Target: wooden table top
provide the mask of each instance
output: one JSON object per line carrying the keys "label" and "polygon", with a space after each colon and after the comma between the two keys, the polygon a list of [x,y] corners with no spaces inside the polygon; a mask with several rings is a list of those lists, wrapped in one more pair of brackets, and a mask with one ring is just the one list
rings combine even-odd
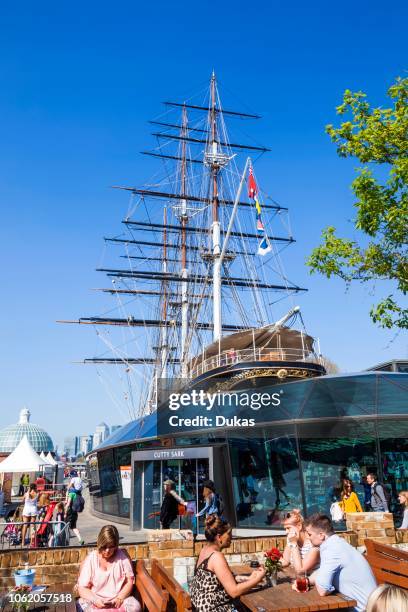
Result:
{"label": "wooden table top", "polygon": [[[278,578],[278,585],[274,587],[261,587],[241,596],[240,600],[250,612],[316,612],[324,610],[341,609],[345,610],[354,608],[357,604],[356,601],[338,593],[322,597],[318,593],[314,586],[307,593],[298,593],[292,589],[293,578],[284,572],[280,572]],[[232,568],[234,573],[241,574],[246,573],[242,567],[237,567],[236,573],[234,568]],[[253,569],[247,568],[249,574]]]}

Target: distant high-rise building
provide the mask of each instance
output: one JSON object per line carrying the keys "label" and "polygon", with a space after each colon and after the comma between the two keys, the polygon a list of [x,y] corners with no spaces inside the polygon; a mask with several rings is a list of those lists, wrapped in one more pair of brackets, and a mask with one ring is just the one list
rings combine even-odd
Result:
{"label": "distant high-rise building", "polygon": [[79,441],[79,453],[85,455],[91,451],[93,447],[93,436],[91,435],[83,435],[85,436],[80,436]]}
{"label": "distant high-rise building", "polygon": [[103,422],[101,422],[96,428],[95,432],[93,436],[93,443],[92,447],[93,449],[99,446],[109,435],[109,427]]}
{"label": "distant high-rise building", "polygon": [[77,455],[79,451],[79,437],[77,436],[70,436],[72,437],[68,437],[64,438],[63,453],[69,458],[75,458]]}
{"label": "distant high-rise building", "polygon": [[123,426],[119,425],[112,425],[110,429],[111,436],[116,430],[117,430],[121,428]]}

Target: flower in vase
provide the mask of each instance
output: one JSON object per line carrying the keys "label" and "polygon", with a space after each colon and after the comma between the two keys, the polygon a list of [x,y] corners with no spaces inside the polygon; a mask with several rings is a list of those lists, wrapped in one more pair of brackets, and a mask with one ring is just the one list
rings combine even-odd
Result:
{"label": "flower in vase", "polygon": [[269,575],[277,572],[282,569],[281,559],[283,555],[277,548],[273,548],[268,551],[264,553],[265,559],[264,563],[266,574]]}

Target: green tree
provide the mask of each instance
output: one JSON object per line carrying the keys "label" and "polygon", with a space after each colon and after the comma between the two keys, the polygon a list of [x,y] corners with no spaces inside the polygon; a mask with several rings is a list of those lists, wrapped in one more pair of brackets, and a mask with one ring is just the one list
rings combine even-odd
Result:
{"label": "green tree", "polygon": [[322,233],[323,243],[313,250],[307,261],[311,273],[318,272],[328,277],[337,276],[349,284],[353,281],[366,282],[382,280],[394,281],[396,289],[393,294],[383,297],[380,302],[372,307],[370,315],[374,322],[385,328],[408,328],[408,311],[406,297],[408,284],[408,78],[397,80],[387,93],[392,103],[390,108],[372,108],[364,92],[345,91],[342,104],[335,110],[346,120],[338,128],[328,124],[326,131],[336,145],[339,157],[356,157],[363,165],[357,169],[357,175],[352,184],[352,189],[357,199],[354,205],[356,209],[354,227],[362,233],[360,243],[349,239],[337,237],[335,227],[327,227]]}

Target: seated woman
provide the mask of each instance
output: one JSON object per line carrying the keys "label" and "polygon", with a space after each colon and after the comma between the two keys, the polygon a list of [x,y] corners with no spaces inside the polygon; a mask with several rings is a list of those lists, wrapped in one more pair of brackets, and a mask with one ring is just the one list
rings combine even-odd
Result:
{"label": "seated woman", "polygon": [[293,509],[291,512],[287,513],[283,522],[283,526],[287,533],[287,544],[284,550],[282,561],[282,566],[285,567],[291,566],[296,572],[308,572],[317,569],[320,563],[320,555],[319,548],[313,546],[308,536],[304,526],[304,520],[299,509]]}
{"label": "seated woman", "polygon": [[111,525],[106,525],[101,530],[97,539],[97,550],[91,552],[82,564],[78,581],[78,591],[80,598],[77,605],[78,610],[89,611],[93,609],[115,609],[121,612],[139,612],[141,608],[137,600],[131,595],[135,580],[132,565],[126,552],[119,550],[119,536],[117,528]]}
{"label": "seated woman", "polygon": [[214,609],[218,612],[231,612],[235,610],[234,600],[247,592],[264,578],[265,574],[264,568],[259,568],[253,571],[247,580],[238,584],[221,550],[230,547],[232,536],[232,529],[228,522],[222,519],[216,514],[212,514],[206,518],[205,536],[208,543],[202,548],[196,564],[195,574],[190,587],[190,594],[192,603],[196,612],[203,612]]}

